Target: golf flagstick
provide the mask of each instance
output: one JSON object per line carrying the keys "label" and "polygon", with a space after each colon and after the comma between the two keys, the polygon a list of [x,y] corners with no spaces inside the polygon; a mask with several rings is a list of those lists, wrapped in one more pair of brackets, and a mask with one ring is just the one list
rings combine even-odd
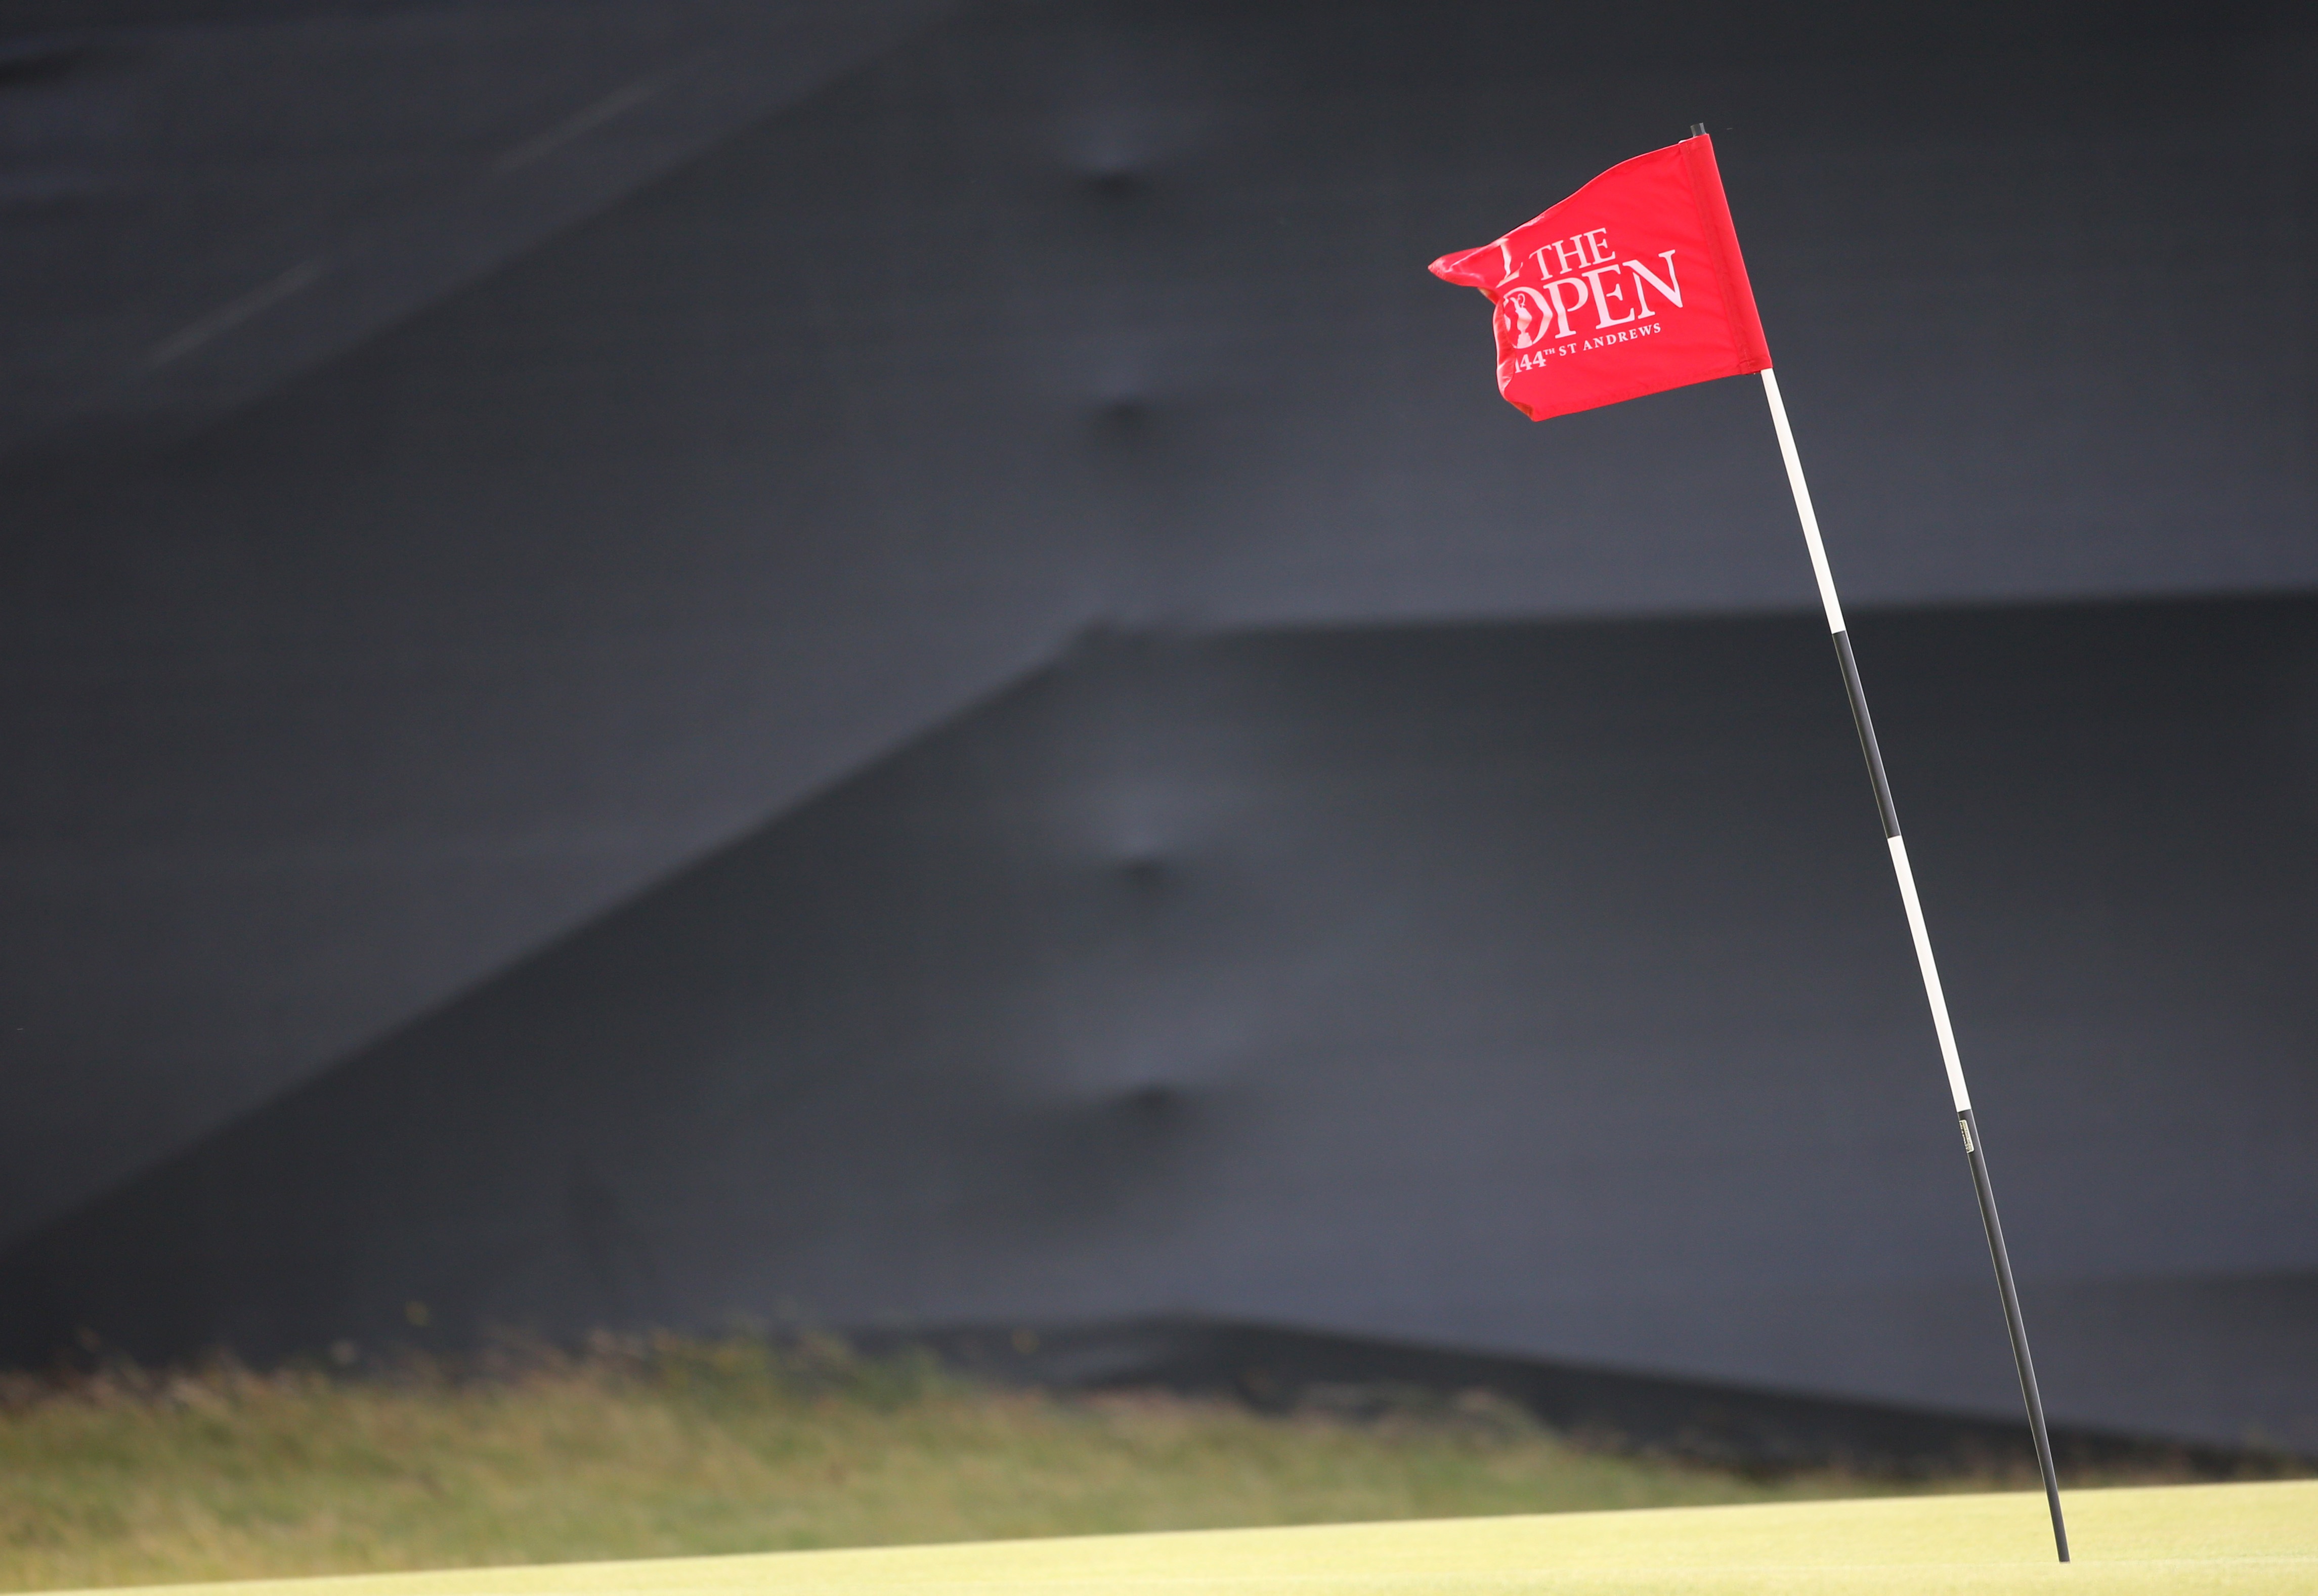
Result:
{"label": "golf flagstick", "polygon": [[1869,772],[1942,1052],[2003,1304],[2061,1560],[2070,1559],[2047,1429],[1979,1135],[1918,896],[1840,608],[1706,128],[1696,124],[1683,142],[1622,161],[1540,215],[1489,244],[1441,256],[1428,269],[1440,280],[1479,290],[1491,303],[1499,394],[1533,422],[1606,406],[1694,383],[1760,372]]}
{"label": "golf flagstick", "polygon": [[2070,1554],[2044,1413],[1989,1175],[1922,910],[1834,584],[1774,372],[1766,366],[1760,373],[1885,835],[1950,1086],[2006,1318],[2019,1382],[2048,1502],[2060,1562],[2069,1562]]}

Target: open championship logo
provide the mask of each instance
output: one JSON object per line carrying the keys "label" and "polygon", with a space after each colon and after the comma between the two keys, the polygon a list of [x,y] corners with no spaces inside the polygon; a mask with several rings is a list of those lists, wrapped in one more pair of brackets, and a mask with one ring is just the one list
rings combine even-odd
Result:
{"label": "open championship logo", "polygon": [[[1678,310],[1684,303],[1673,248],[1658,253],[1656,270],[1639,258],[1619,261],[1608,243],[1606,229],[1596,229],[1544,245],[1516,262],[1508,238],[1497,242],[1507,272],[1497,286],[1496,328],[1501,350],[1514,356],[1509,363],[1515,372],[1543,365],[1547,359],[1626,342],[1664,330],[1651,292]],[[1532,260],[1541,281],[1533,285],[1515,282]]]}

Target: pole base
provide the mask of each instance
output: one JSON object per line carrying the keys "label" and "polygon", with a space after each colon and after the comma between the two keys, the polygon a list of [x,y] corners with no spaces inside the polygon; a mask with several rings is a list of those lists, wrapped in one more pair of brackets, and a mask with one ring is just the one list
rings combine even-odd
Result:
{"label": "pole base", "polygon": [[2049,1434],[2017,1292],[1984,1157],[1983,1145],[1973,1112],[1968,1107],[1958,1113],[1958,1125],[1969,1162],[2004,1310],[2024,1402],[2031,1425],[2034,1444],[2047,1497],[2059,1562],[2067,1563],[2071,1558]]}

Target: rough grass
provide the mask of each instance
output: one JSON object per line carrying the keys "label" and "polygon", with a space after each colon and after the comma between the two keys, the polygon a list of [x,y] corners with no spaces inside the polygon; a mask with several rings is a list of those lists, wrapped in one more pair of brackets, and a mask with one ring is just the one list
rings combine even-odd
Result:
{"label": "rough grass", "polygon": [[1905,1484],[1833,1473],[1761,1478],[1587,1449],[1542,1429],[1518,1408],[1478,1392],[1448,1402],[1407,1394],[1378,1416],[1259,1415],[1230,1404],[1153,1395],[1066,1398],[965,1385],[921,1358],[858,1359],[833,1342],[660,1340],[599,1343],[583,1358],[533,1348],[454,1376],[420,1360],[352,1376],[308,1367],[260,1375],[226,1363],[177,1373],[113,1367],[85,1376],[0,1383],[0,1587],[11,1590],[1090,1533],[1708,1503],[1990,1486],[1987,1478]]}

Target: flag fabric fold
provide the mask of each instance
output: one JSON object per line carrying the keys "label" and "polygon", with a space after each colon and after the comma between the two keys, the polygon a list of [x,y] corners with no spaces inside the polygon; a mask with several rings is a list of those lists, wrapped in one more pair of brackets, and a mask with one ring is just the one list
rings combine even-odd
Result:
{"label": "flag fabric fold", "polygon": [[1429,268],[1439,278],[1478,289],[1495,306],[1498,387],[1504,398],[1533,420],[1604,406],[1680,386],[1765,370],[1771,362],[1708,136],[1701,134],[1615,166],[1536,218],[1489,245],[1441,257]]}

